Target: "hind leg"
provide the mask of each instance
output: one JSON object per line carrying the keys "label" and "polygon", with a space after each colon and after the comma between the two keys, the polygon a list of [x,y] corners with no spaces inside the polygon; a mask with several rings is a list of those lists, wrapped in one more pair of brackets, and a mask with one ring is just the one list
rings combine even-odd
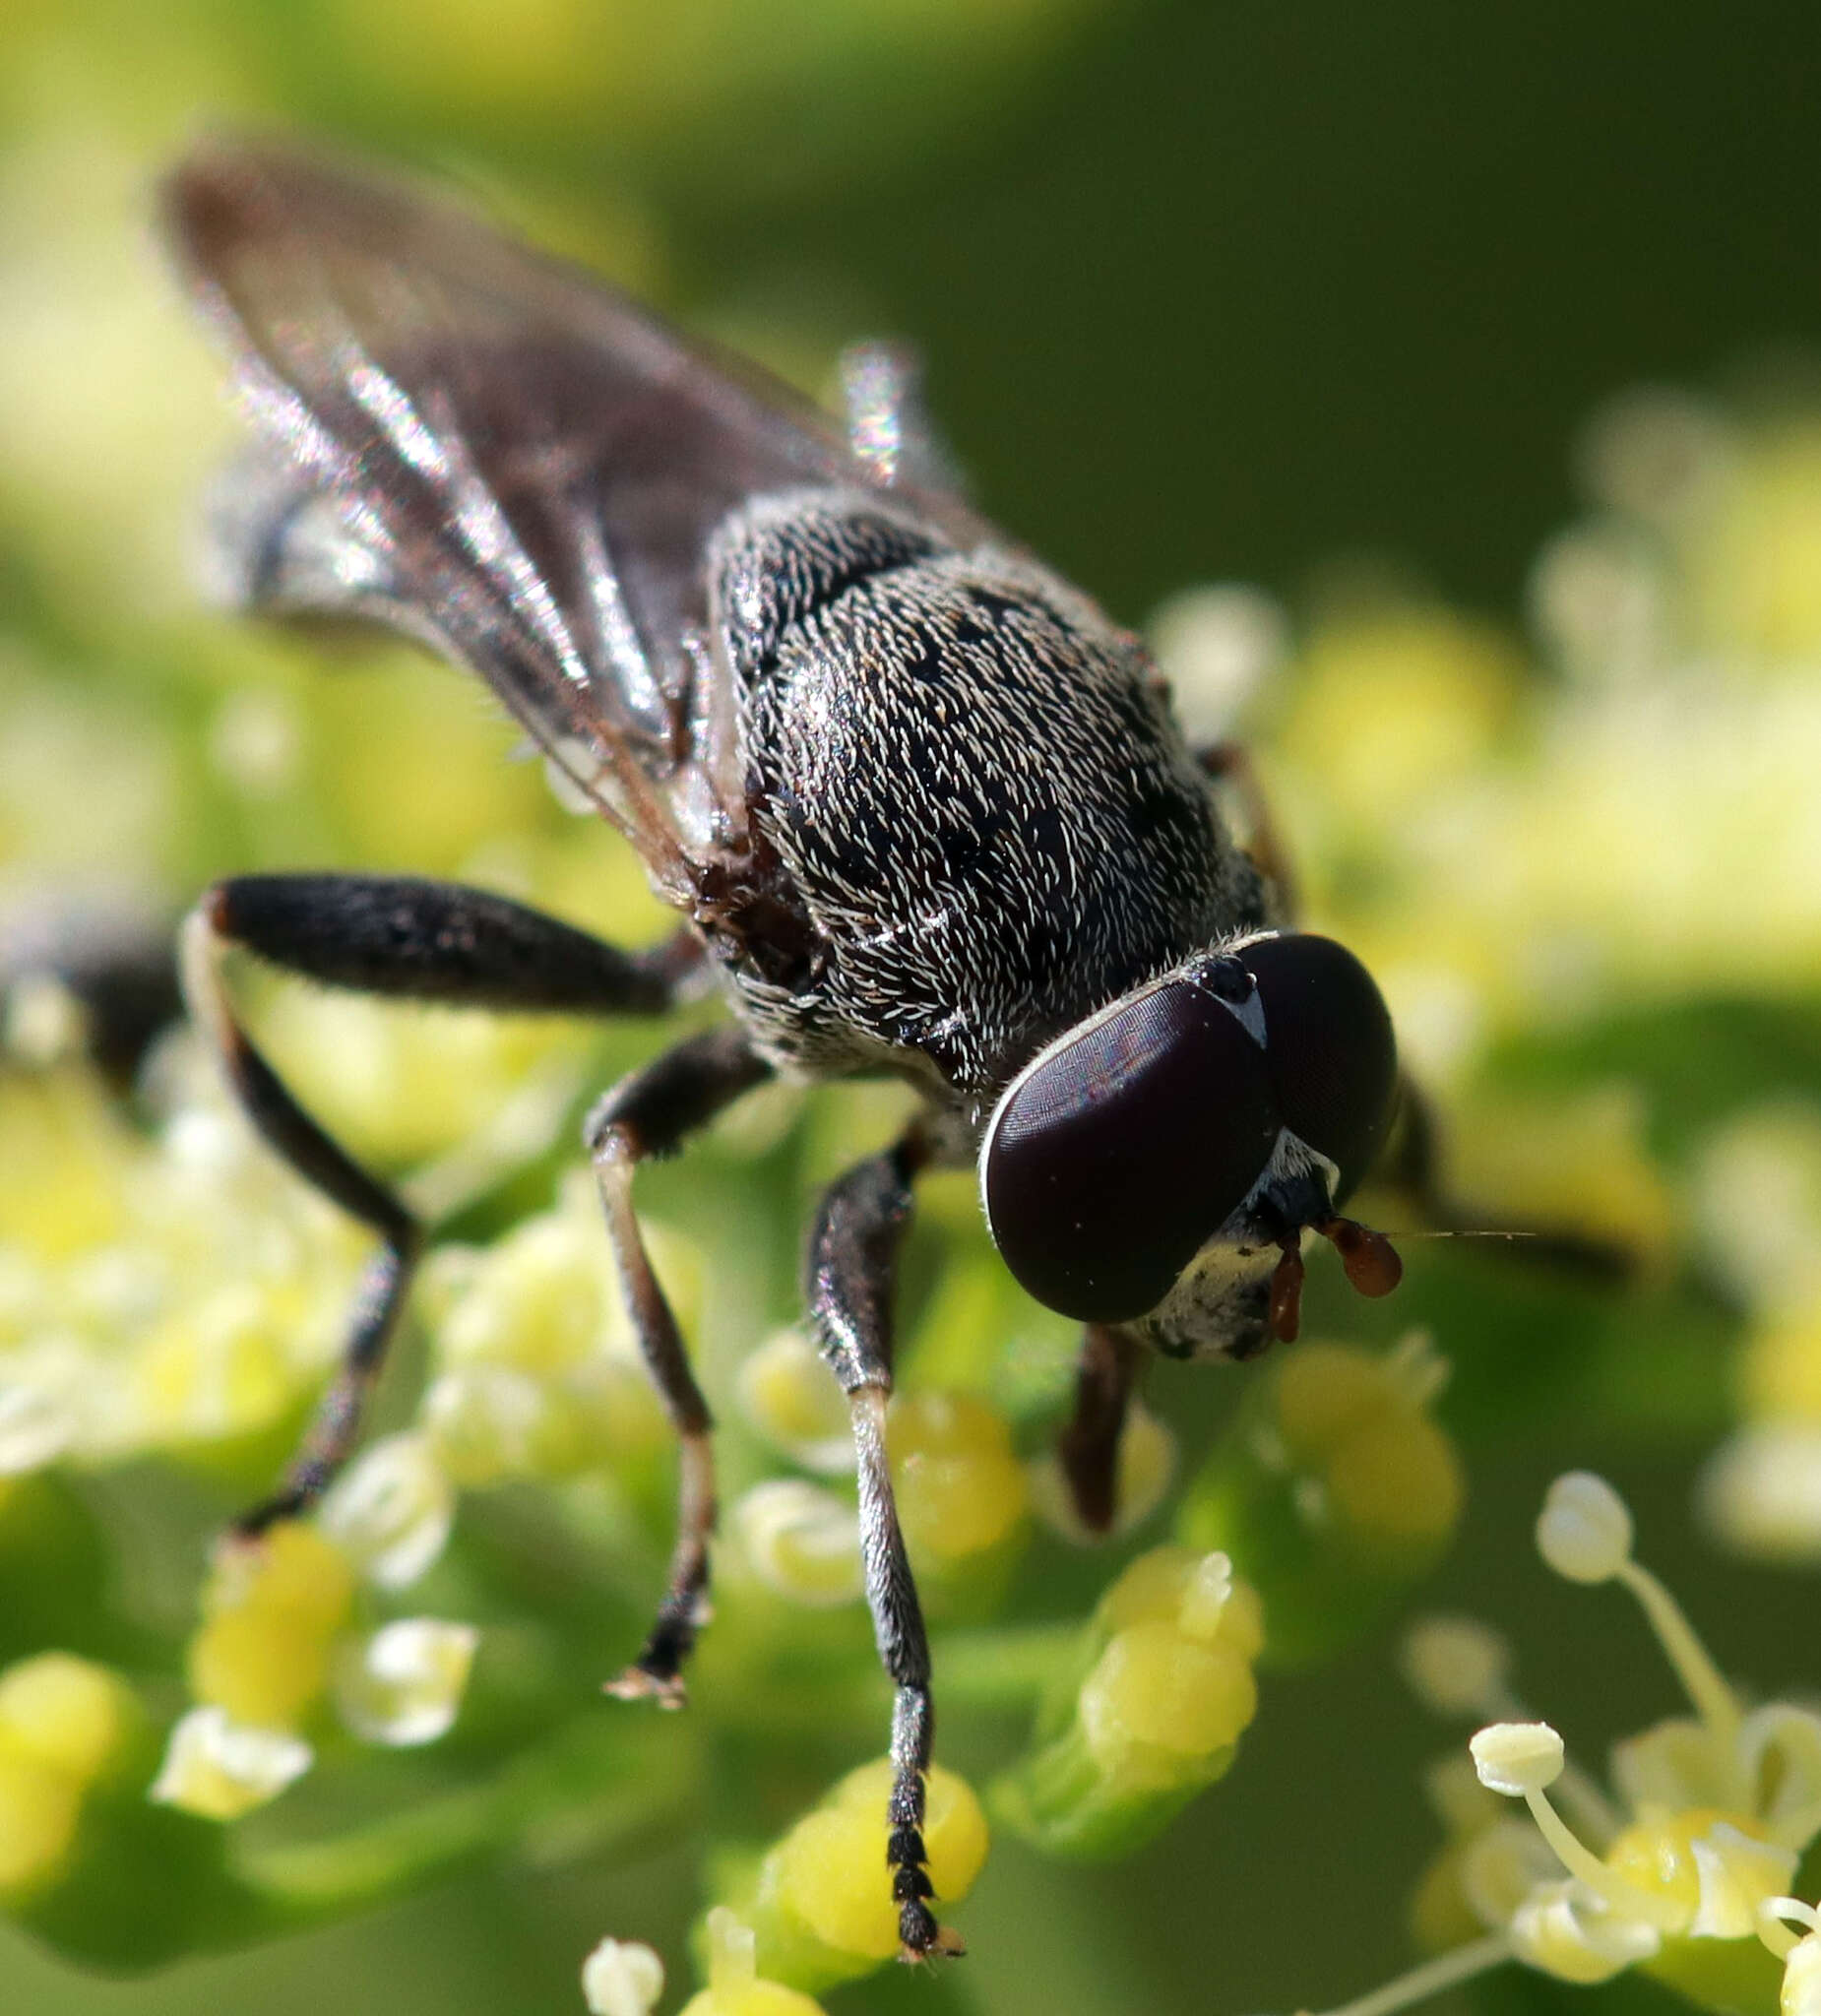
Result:
{"label": "hind leg", "polygon": [[366,1400],[379,1374],[423,1242],[423,1228],[394,1191],[365,1170],[298,1104],[240,1024],[222,973],[225,955],[235,947],[319,982],[380,995],[492,1009],[584,1014],[659,1014],[670,1006],[697,957],[692,940],[630,955],[509,899],[459,886],[399,877],[304,874],[244,876],[222,881],[207,892],[182,927],[180,962],[191,1016],[212,1040],[234,1096],[267,1142],[314,1187],[378,1234],[381,1244],[360,1281],[339,1370],[278,1490],[235,1522],[246,1537],[306,1510],[321,1496],[354,1445]]}

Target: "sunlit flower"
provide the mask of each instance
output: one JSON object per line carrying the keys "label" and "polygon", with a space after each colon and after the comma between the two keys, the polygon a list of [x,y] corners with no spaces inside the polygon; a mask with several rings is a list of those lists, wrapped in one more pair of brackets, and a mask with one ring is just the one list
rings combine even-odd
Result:
{"label": "sunlit flower", "polygon": [[1744,1553],[1799,1563],[1821,1558],[1821,1112],[1806,1102],[1787,1101],[1740,1114],[1706,1142],[1695,1172],[1696,1222],[1707,1263],[1749,1312],[1735,1382],[1742,1422],[1709,1459],[1701,1478],[1698,1503],[1719,1538]]}
{"label": "sunlit flower", "polygon": [[204,1818],[230,1822],[270,1801],[309,1770],[315,1756],[311,1744],[290,1732],[235,1724],[220,1706],[194,1708],[173,1727],[160,1772],[150,1791],[151,1798]]}
{"label": "sunlit flower", "polygon": [[[883,1878],[887,1834],[886,1807],[894,1767],[884,1757],[845,1776],[819,1804],[767,1851],[750,1884],[732,1898],[732,1918],[711,1912],[708,1929],[712,1951],[732,1939],[734,1960],[745,1951],[767,1979],[815,1991],[869,1973],[900,1953],[899,1912]],[[934,1894],[946,1909],[965,1899],[985,1860],[987,1822],[973,1790],[953,1772],[938,1766],[927,1773],[923,1836]],[[754,2003],[754,2016],[766,2016],[769,2003]],[[722,2006],[708,2002],[698,2016]]]}
{"label": "sunlit flower", "polygon": [[660,1957],[645,1944],[604,1938],[590,1954],[582,1970],[583,1989],[592,2016],[649,2016],[662,1993],[665,1973]]}
{"label": "sunlit flower", "polygon": [[757,1972],[757,1939],[732,1911],[721,1906],[707,1914],[708,1985],[686,2004],[682,2016],[821,2016],[821,2005],[799,1990],[760,1977]]}
{"label": "sunlit flower", "polygon": [[1320,1340],[1303,1341],[1261,1371],[1236,1419],[1188,1487],[1177,1520],[1177,1534],[1191,1548],[1223,1548],[1247,1570],[1265,1606],[1267,1659],[1284,1665],[1307,1662],[1357,1635],[1437,1559],[1453,1535],[1465,1490],[1459,1455],[1433,1410],[1448,1378],[1448,1365],[1424,1333],[1413,1333],[1387,1354]]}
{"label": "sunlit flower", "polygon": [[1630,1510],[1602,1479],[1577,1472],[1555,1480],[1537,1527],[1544,1561],[1571,1582],[1621,1584],[1637,1599],[1695,1711],[1626,1737],[1612,1749],[1610,1794],[1568,1764],[1561,1736],[1544,1722],[1521,1720],[1502,1646],[1485,1630],[1453,1620],[1424,1627],[1413,1646],[1408,1667],[1433,1706],[1501,1717],[1475,1734],[1470,1750],[1479,1785],[1501,1801],[1522,1801],[1534,1829],[1516,1828],[1450,1779],[1440,1807],[1453,1838],[1418,1893],[1417,1925],[1455,1942],[1451,1950],[1349,2010],[1390,2011],[1511,1958],[1569,1983],[1599,1983],[1634,1967],[1657,1976],[1711,2010],[1772,2011],[1779,1982],[1765,1949],[1783,1961],[1785,2007],[1797,2006],[1812,1963],[1780,1921],[1806,1911],[1786,1897],[1803,1853],[1821,1833],[1821,1716],[1786,1700],[1745,1708],[1664,1585],[1633,1557]]}
{"label": "sunlit flower", "polygon": [[1095,1860],[1123,1853],[1162,1830],[1195,1795],[1224,1775],[1258,1705],[1252,1669],[1264,1639],[1257,1594],[1235,1578],[1227,1555],[1166,1545],[1140,1556],[1107,1589],[1071,1659],[1063,1664],[1041,1705],[1030,1752],[990,1789],[994,1814],[1015,1832],[1054,1855]]}

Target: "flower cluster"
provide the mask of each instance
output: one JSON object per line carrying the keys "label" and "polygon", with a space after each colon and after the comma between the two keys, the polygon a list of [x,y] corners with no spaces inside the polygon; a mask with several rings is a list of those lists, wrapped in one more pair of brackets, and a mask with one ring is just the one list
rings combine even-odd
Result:
{"label": "flower cluster", "polygon": [[1386,1354],[1317,1339],[1300,1343],[1257,1379],[1236,1420],[1188,1486],[1176,1523],[1181,1539],[1194,1548],[1224,1547],[1258,1585],[1266,1601],[1268,1661],[1279,1666],[1304,1664],[1328,1655],[1359,1635],[1437,1561],[1454,1534],[1465,1491],[1460,1457],[1432,1410],[1448,1378],[1448,1365],[1419,1331]]}
{"label": "flower cluster", "polygon": [[1006,1826],[1050,1854],[1084,1859],[1110,1858],[1155,1836],[1197,1793],[1224,1775],[1258,1705],[1253,1667],[1264,1642],[1263,1611],[1256,1592],[1236,1580],[1227,1555],[1165,1545],[1139,1556],[1109,1588],[1040,1708],[1031,1753],[993,1786],[994,1811]]}
{"label": "flower cluster", "polygon": [[[0,641],[0,1914],[73,1961],[132,1971],[332,1922],[483,1865],[585,1868],[598,1924],[635,1928],[703,1982],[687,2016],[808,2016],[896,1952],[883,1854],[883,1688],[863,1600],[847,1405],[796,1318],[794,1256],[820,1187],[903,1123],[904,1088],[767,1089],[713,1128],[683,1169],[640,1172],[640,1220],[717,1418],[723,1516],[689,1715],[658,1718],[599,1700],[662,1589],[674,1503],[671,1438],[630,1332],[575,1126],[587,1099],[655,1052],[657,1032],[379,1006],[235,965],[234,996],[299,1101],[434,1229],[364,1449],[309,1520],[219,1544],[231,1517],[270,1488],[338,1354],[365,1240],[261,1147],[180,1032],[122,1061],[54,958],[30,956],[47,914],[151,943],[213,875],[310,864],[447,875],[525,898],[633,946],[670,927],[626,848],[554,802],[502,724],[444,669],[377,645],[327,676],[307,651],[205,618],[182,581],[176,534],[225,437],[203,347],[129,257],[148,158],[116,106],[70,102],[0,144],[0,495],[9,536]],[[1384,983],[1405,1060],[1435,1099],[1457,1229],[1558,1225],[1604,1238],[1633,1261],[1634,1300],[1426,1238],[1406,1195],[1361,1200],[1402,1239],[1409,1279],[1395,1302],[1329,1321],[1322,1259],[1310,1266],[1311,1339],[1233,1378],[1164,1367],[1127,1405],[1111,1533],[1090,1548],[1052,1450],[1070,1402],[1076,1336],[1018,1293],[987,1245],[969,1173],[932,1173],[903,1259],[901,1367],[888,1447],[932,1636],[940,1730],[926,1842],[945,1910],[976,1880],[992,1824],[1046,1860],[1029,1917],[979,1896],[969,1937],[1042,1957],[1091,1935],[1115,2008],[1143,2003],[1147,1945],[1199,1940],[1197,1800],[1224,1775],[1279,1672],[1367,1645],[1441,1562],[1496,1437],[1653,1434],[1711,1447],[1701,1503],[1727,1544],[1810,1567],[1821,1551],[1821,1131],[1812,1093],[1821,872],[1821,428],[1806,408],[1744,416],[1658,392],[1600,414],[1580,455],[1589,510],[1538,558],[1531,642],[1408,589],[1334,592],[1294,617],[1256,590],[1203,587],[1160,614],[1154,642],[1198,738],[1239,729],[1256,744],[1314,925],[1347,939]],[[1484,1728],[1431,1782],[1446,1835],[1413,1913],[1430,1959],[1393,2000],[1510,1959],[1577,1984],[1641,1970],[1715,2010],[1821,2009],[1821,1723],[1801,1700],[1742,1701],[1631,1550],[1623,1508],[1584,1478],[1553,1494],[1542,1534],[1552,1566],[1637,1595],[1685,1682],[1694,1712],[1626,1738],[1601,1784],[1513,1695],[1497,1641],[1456,1622],[1413,1640],[1424,1690]],[[486,7],[333,4],[298,32],[327,70],[517,117],[559,98],[591,161],[599,133],[777,94],[770,54],[738,34],[759,84],[663,5],[537,0],[505,50]],[[860,29],[815,7],[781,61],[860,56],[908,104],[960,38],[997,63],[1049,8],[969,4]],[[575,209],[546,202],[552,235],[660,289],[662,262],[641,216]],[[665,1961],[632,1939],[603,1941],[582,1975],[597,2016],[648,2016],[664,1993]],[[1183,1877],[1107,1914],[1079,1882],[1170,1827]],[[162,10],[160,63],[215,102],[197,9]],[[69,88],[55,55],[14,67],[47,102]],[[582,61],[611,14],[640,60]],[[1256,1799],[1231,1831],[1278,1824]]]}
{"label": "flower cluster", "polygon": [[[1596,1984],[1633,1968],[1658,1977],[1707,2010],[1806,2016],[1815,2004],[1814,1910],[1788,1895],[1806,1852],[1821,1836],[1821,1715],[1790,1700],[1744,1706],[1663,1583],[1634,1558],[1631,1514],[1613,1488],[1593,1474],[1572,1473],[1555,1480],[1537,1526],[1543,1560],[1572,1583],[1621,1585],[1636,1599],[1689,1698],[1693,1715],[1668,1719],[1622,1740],[1612,1750],[1610,1791],[1567,1762],[1562,1738],[1547,1723],[1526,1719],[1508,1684],[1504,1646],[1486,1629],[1458,1619],[1436,1620],[1412,1635],[1409,1670],[1419,1690],[1441,1712],[1498,1715],[1471,1739],[1471,1775],[1457,1759],[1434,1779],[1435,1799],[1450,1837],[1416,1894],[1415,1926],[1441,1956],[1350,2008],[1389,2012],[1510,1959],[1570,1984]],[[1528,1806],[1531,1826],[1504,1817],[1510,1799]]]}
{"label": "flower cluster", "polygon": [[1715,1272],[1747,1313],[1748,1331],[1734,1373],[1742,1423],[1712,1455],[1702,1478],[1702,1504],[1715,1531],[1733,1546],[1760,1557],[1811,1564],[1821,1557],[1821,1109],[1803,1102],[1787,1100],[1737,1115],[1706,1141],[1695,1176],[1696,1222]]}

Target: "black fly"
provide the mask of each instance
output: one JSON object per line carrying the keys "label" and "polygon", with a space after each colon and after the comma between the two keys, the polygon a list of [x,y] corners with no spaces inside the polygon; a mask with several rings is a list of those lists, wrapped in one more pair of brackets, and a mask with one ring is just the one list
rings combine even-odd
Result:
{"label": "black fly", "polygon": [[1063,1453],[1085,1518],[1104,1526],[1124,1399],[1139,1353],[1238,1358],[1295,1331],[1303,1228],[1332,1238],[1361,1291],[1386,1292],[1399,1271],[1387,1242],[1338,1214],[1386,1134],[1397,1081],[1392,1026],[1374,982],[1333,941],[1284,930],[1279,889],[1226,835],[1208,788],[1230,755],[1189,751],[1142,646],[945,487],[891,357],[879,352],[850,381],[851,435],[751,369],[687,343],[617,293],[413,191],[274,147],[220,143],[199,149],[167,185],[167,229],[198,299],[227,343],[258,440],[219,517],[220,556],[247,604],[272,613],[374,618],[477,670],[571,785],[628,837],[683,924],[664,949],[630,955],[494,895],[407,879],[320,874],[233,877],[205,895],[183,935],[185,990],[254,1122],[309,1180],[379,1234],[337,1379],[283,1488],[241,1523],[251,1534],[311,1504],[346,1454],[423,1240],[417,1222],[299,1108],[239,1025],[220,975],[229,945],[333,985],[495,1008],[648,1014],[716,983],[733,1015],[632,1074],[597,1104],[585,1130],[636,1332],[681,1439],[681,1509],[669,1584],[649,1641],[614,1691],[673,1701],[704,1606],[715,1505],[709,1414],[638,1230],[632,1174],[770,1075],[898,1074],[923,1094],[921,1118],[831,1188],[810,1231],[806,1294],[823,1353],[851,1402],[867,1597],[895,1694],[888,1858],[907,1957],[957,1947],[933,1916],[920,1828],[932,1731],[927,1644],[884,1457],[894,1266],[920,1168],[977,1162],[987,1225],[1014,1275],[1037,1299],[1087,1325],[1077,1411]]}

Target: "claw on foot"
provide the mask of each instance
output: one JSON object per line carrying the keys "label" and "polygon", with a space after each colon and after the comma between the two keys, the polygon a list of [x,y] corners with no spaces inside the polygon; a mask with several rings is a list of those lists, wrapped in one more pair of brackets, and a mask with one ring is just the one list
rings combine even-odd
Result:
{"label": "claw on foot", "polygon": [[602,1692],[622,1701],[653,1700],[660,1709],[677,1710],[686,1705],[686,1685],[680,1673],[661,1675],[635,1665],[627,1669],[616,1678],[602,1683]]}
{"label": "claw on foot", "polygon": [[910,1936],[912,1928],[905,1926],[899,1956],[902,1965],[922,1965],[938,1959],[958,1958],[966,1954],[966,1943],[960,1934],[951,1928],[938,1923],[931,1915],[925,1913],[926,1929],[920,1925],[915,1928],[915,1937]]}

